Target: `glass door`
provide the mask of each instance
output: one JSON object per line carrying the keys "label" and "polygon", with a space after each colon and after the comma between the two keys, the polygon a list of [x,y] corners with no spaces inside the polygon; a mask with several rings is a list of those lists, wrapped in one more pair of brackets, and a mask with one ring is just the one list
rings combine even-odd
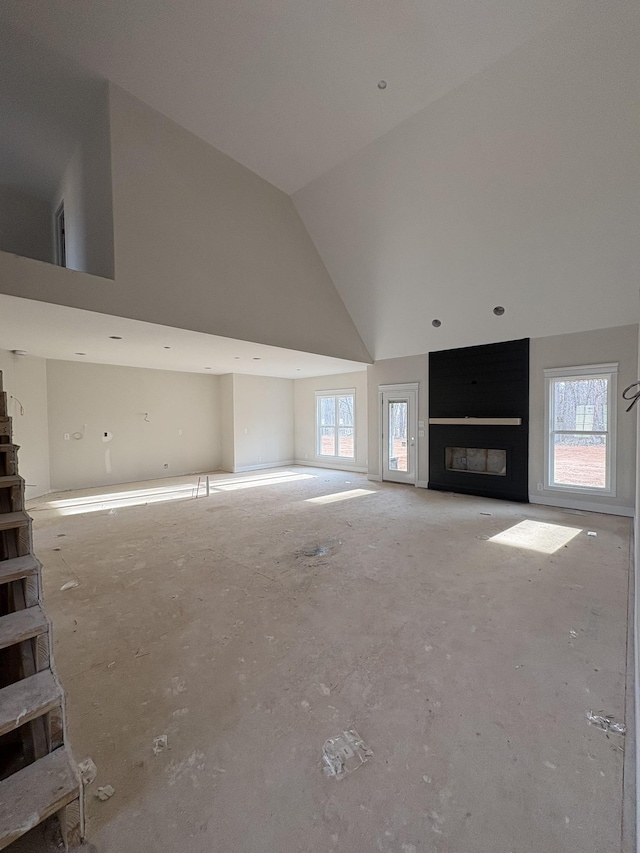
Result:
{"label": "glass door", "polygon": [[400,392],[384,391],[382,395],[382,416],[383,480],[388,481],[415,484],[417,479],[416,424],[417,392],[413,391]]}

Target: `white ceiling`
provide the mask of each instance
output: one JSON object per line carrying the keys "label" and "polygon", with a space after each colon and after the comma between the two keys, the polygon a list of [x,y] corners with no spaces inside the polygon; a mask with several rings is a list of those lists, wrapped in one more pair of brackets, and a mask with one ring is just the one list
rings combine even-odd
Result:
{"label": "white ceiling", "polygon": [[[0,350],[25,350],[29,355],[43,358],[210,374],[236,373],[297,379],[365,370],[364,364],[173,328],[0,294]],[[111,335],[121,336],[122,340],[112,340]]]}
{"label": "white ceiling", "polygon": [[[3,0],[0,8],[0,46],[4,116],[10,115],[11,151],[19,155],[19,137],[33,148],[36,139],[55,141],[63,131],[56,108],[44,116],[56,133],[44,124],[35,136],[33,110],[58,101],[73,75],[108,78],[289,193],[299,189],[449,91],[457,87],[582,4],[580,0],[294,0],[45,0]],[[47,78],[40,67],[49,56],[58,73],[48,78],[62,82],[52,94],[28,85],[35,62],[41,83],[47,90]],[[29,175],[43,170],[50,153],[44,145],[26,152],[31,158]],[[12,96],[19,100],[21,113],[7,112]],[[376,86],[382,78],[389,82],[384,92]]]}

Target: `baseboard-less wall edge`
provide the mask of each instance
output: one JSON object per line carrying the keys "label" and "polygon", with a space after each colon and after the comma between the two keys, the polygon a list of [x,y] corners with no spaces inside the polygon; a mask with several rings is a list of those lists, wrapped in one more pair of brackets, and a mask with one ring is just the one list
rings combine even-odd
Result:
{"label": "baseboard-less wall edge", "polygon": [[548,506],[609,514],[627,517],[634,517],[634,508],[619,506],[569,499],[540,497],[535,495],[529,495],[529,502],[533,504],[544,505]]}
{"label": "baseboard-less wall edge", "polygon": [[299,466],[324,468],[332,470],[359,473],[367,473],[367,468],[364,466],[342,465],[328,463],[323,461],[313,460],[305,459],[307,460],[296,460],[294,464]]}
{"label": "baseboard-less wall edge", "polygon": [[383,481],[381,475],[377,474],[368,474],[368,475],[367,479],[370,481],[379,482]]}
{"label": "baseboard-less wall edge", "polygon": [[277,468],[289,466],[297,464],[294,460],[286,460],[282,461],[275,461],[268,463],[262,463],[246,466],[239,466],[235,468],[233,473],[240,473],[273,468]]}

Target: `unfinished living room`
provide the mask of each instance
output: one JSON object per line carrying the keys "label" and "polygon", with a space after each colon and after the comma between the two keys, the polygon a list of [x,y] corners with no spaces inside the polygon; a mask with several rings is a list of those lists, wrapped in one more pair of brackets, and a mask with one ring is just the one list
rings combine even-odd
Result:
{"label": "unfinished living room", "polygon": [[0,11],[0,599],[0,850],[189,853],[542,853],[631,853],[636,850],[636,585],[640,374],[638,297],[640,8],[628,0],[397,5],[217,2],[100,3],[80,9],[70,0],[6,0]]}

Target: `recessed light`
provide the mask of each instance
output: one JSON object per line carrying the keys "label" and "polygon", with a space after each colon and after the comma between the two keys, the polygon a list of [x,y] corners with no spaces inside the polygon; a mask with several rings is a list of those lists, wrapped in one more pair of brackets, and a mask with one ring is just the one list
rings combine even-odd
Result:
{"label": "recessed light", "polygon": [[113,335],[108,337],[110,337],[110,339],[117,340],[122,340],[122,338],[121,336]]}
{"label": "recessed light", "polygon": [[11,351],[14,355],[23,356],[28,355],[27,351],[19,349],[15,349]]}
{"label": "recessed light", "polygon": [[239,360],[240,358],[239,356],[235,356],[234,358],[235,360]]}
{"label": "recessed light", "polygon": [[436,328],[438,328],[442,325],[441,320],[437,319],[433,319],[432,322],[432,326]]}
{"label": "recessed light", "polygon": [[506,309],[502,306],[497,306],[493,308],[493,312],[496,316],[500,316],[504,315]]}
{"label": "recessed light", "polygon": [[164,346],[164,349],[169,349],[172,347],[168,346]]}
{"label": "recessed light", "polygon": [[204,369],[209,370],[213,369],[210,367],[205,367]]}
{"label": "recessed light", "polygon": [[253,360],[261,360],[261,357],[253,357]]}
{"label": "recessed light", "polygon": [[85,356],[86,354],[86,352],[76,352],[75,355],[81,356]]}
{"label": "recessed light", "polygon": [[380,90],[383,90],[387,88],[387,81],[385,80],[380,80],[377,85]]}

